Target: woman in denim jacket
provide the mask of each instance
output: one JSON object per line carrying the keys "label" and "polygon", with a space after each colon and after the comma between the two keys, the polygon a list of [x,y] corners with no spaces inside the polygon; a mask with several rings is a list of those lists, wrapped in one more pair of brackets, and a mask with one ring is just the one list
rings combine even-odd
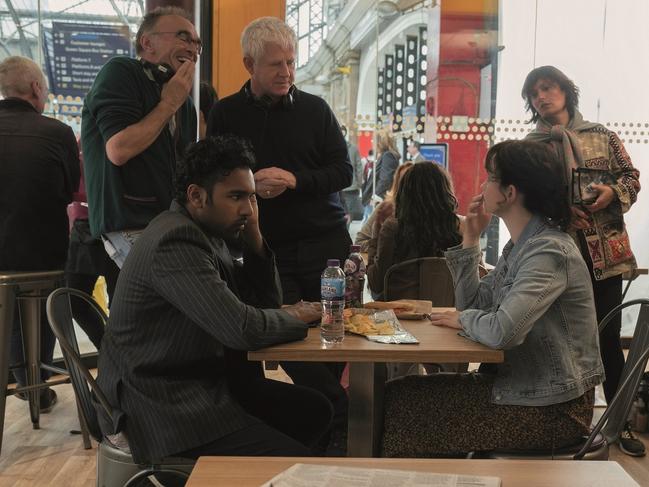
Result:
{"label": "woman in denim jacket", "polygon": [[[571,218],[560,162],[545,144],[527,141],[506,141],[491,148],[486,157],[487,178],[481,194],[473,198],[466,218],[462,244],[445,253],[454,280],[457,311],[431,316],[433,324],[455,328],[469,338],[505,352],[505,362],[498,364],[495,374],[433,375],[422,377],[407,377],[390,382],[386,388],[385,439],[382,452],[387,456],[415,457],[500,449],[550,449],[570,445],[589,432],[594,402],[594,387],[603,381],[604,373],[600,357],[593,294],[587,267],[571,237],[564,231]],[[511,236],[494,270],[480,280],[477,273],[480,260],[479,236],[491,220],[491,212],[503,219]]]}

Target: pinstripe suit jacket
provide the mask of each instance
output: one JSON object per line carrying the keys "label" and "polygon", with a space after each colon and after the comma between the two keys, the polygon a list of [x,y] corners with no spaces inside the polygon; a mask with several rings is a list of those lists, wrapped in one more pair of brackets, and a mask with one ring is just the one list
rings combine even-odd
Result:
{"label": "pinstripe suit jacket", "polygon": [[228,389],[226,375],[232,350],[250,350],[277,343],[304,338],[308,326],[277,309],[282,301],[279,280],[273,257],[265,258],[244,251],[244,265],[235,264],[222,240],[209,237],[190,217],[186,210],[174,202],[170,210],[161,214],[152,221],[133,247],[121,271],[100,353],[98,382],[117,412],[118,421],[110,422],[100,418],[104,435],[121,430],[126,432],[134,459],[138,462],[152,461],[208,443],[257,421],[238,405]]}

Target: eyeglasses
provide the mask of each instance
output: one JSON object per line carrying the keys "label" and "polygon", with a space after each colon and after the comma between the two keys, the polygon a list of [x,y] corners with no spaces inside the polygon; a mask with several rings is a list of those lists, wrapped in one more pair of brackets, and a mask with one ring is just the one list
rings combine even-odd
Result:
{"label": "eyeglasses", "polygon": [[148,35],[152,35],[173,34],[178,39],[188,45],[192,44],[196,46],[197,55],[200,55],[202,52],[202,42],[200,38],[194,39],[190,32],[183,30],[175,32],[171,31],[164,31],[152,32]]}

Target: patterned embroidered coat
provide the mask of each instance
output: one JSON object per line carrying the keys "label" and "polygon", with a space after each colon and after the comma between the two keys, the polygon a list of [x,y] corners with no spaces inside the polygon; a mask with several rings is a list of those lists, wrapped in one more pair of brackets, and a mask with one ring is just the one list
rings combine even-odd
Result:
{"label": "patterned embroidered coat", "polygon": [[583,230],[573,231],[573,237],[577,240],[577,233],[582,231],[593,266],[593,272],[596,279],[601,280],[618,275],[636,268],[637,264],[631,249],[629,239],[624,222],[623,214],[627,212],[637,199],[637,194],[640,190],[639,171],[635,169],[627,152],[617,134],[600,125],[575,133],[581,145],[584,167],[591,170],[604,171],[608,173],[602,175],[601,181],[612,180],[610,185],[618,197],[608,207],[592,214],[589,219],[590,227]]}

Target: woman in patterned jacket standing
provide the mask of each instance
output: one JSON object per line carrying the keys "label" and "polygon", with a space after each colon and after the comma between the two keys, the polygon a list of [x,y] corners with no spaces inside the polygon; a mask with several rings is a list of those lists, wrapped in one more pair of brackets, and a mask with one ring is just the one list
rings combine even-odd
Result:
{"label": "woman in patterned jacket standing", "polygon": [[[570,230],[589,268],[594,292],[598,323],[611,310],[622,302],[622,274],[637,267],[626,230],[623,215],[635,202],[640,189],[639,172],[633,165],[619,137],[601,124],[585,121],[578,109],[579,88],[563,72],[552,66],[542,66],[531,71],[524,82],[522,96],[536,126],[527,138],[531,140],[550,143],[564,163],[567,183],[571,189],[570,194],[573,217]],[[620,338],[621,317],[619,314],[600,334],[600,347],[606,375],[604,390],[607,402],[611,401],[618,387],[624,361]],[[644,445],[627,429],[621,434],[620,447],[628,455],[641,456],[645,454]]]}

